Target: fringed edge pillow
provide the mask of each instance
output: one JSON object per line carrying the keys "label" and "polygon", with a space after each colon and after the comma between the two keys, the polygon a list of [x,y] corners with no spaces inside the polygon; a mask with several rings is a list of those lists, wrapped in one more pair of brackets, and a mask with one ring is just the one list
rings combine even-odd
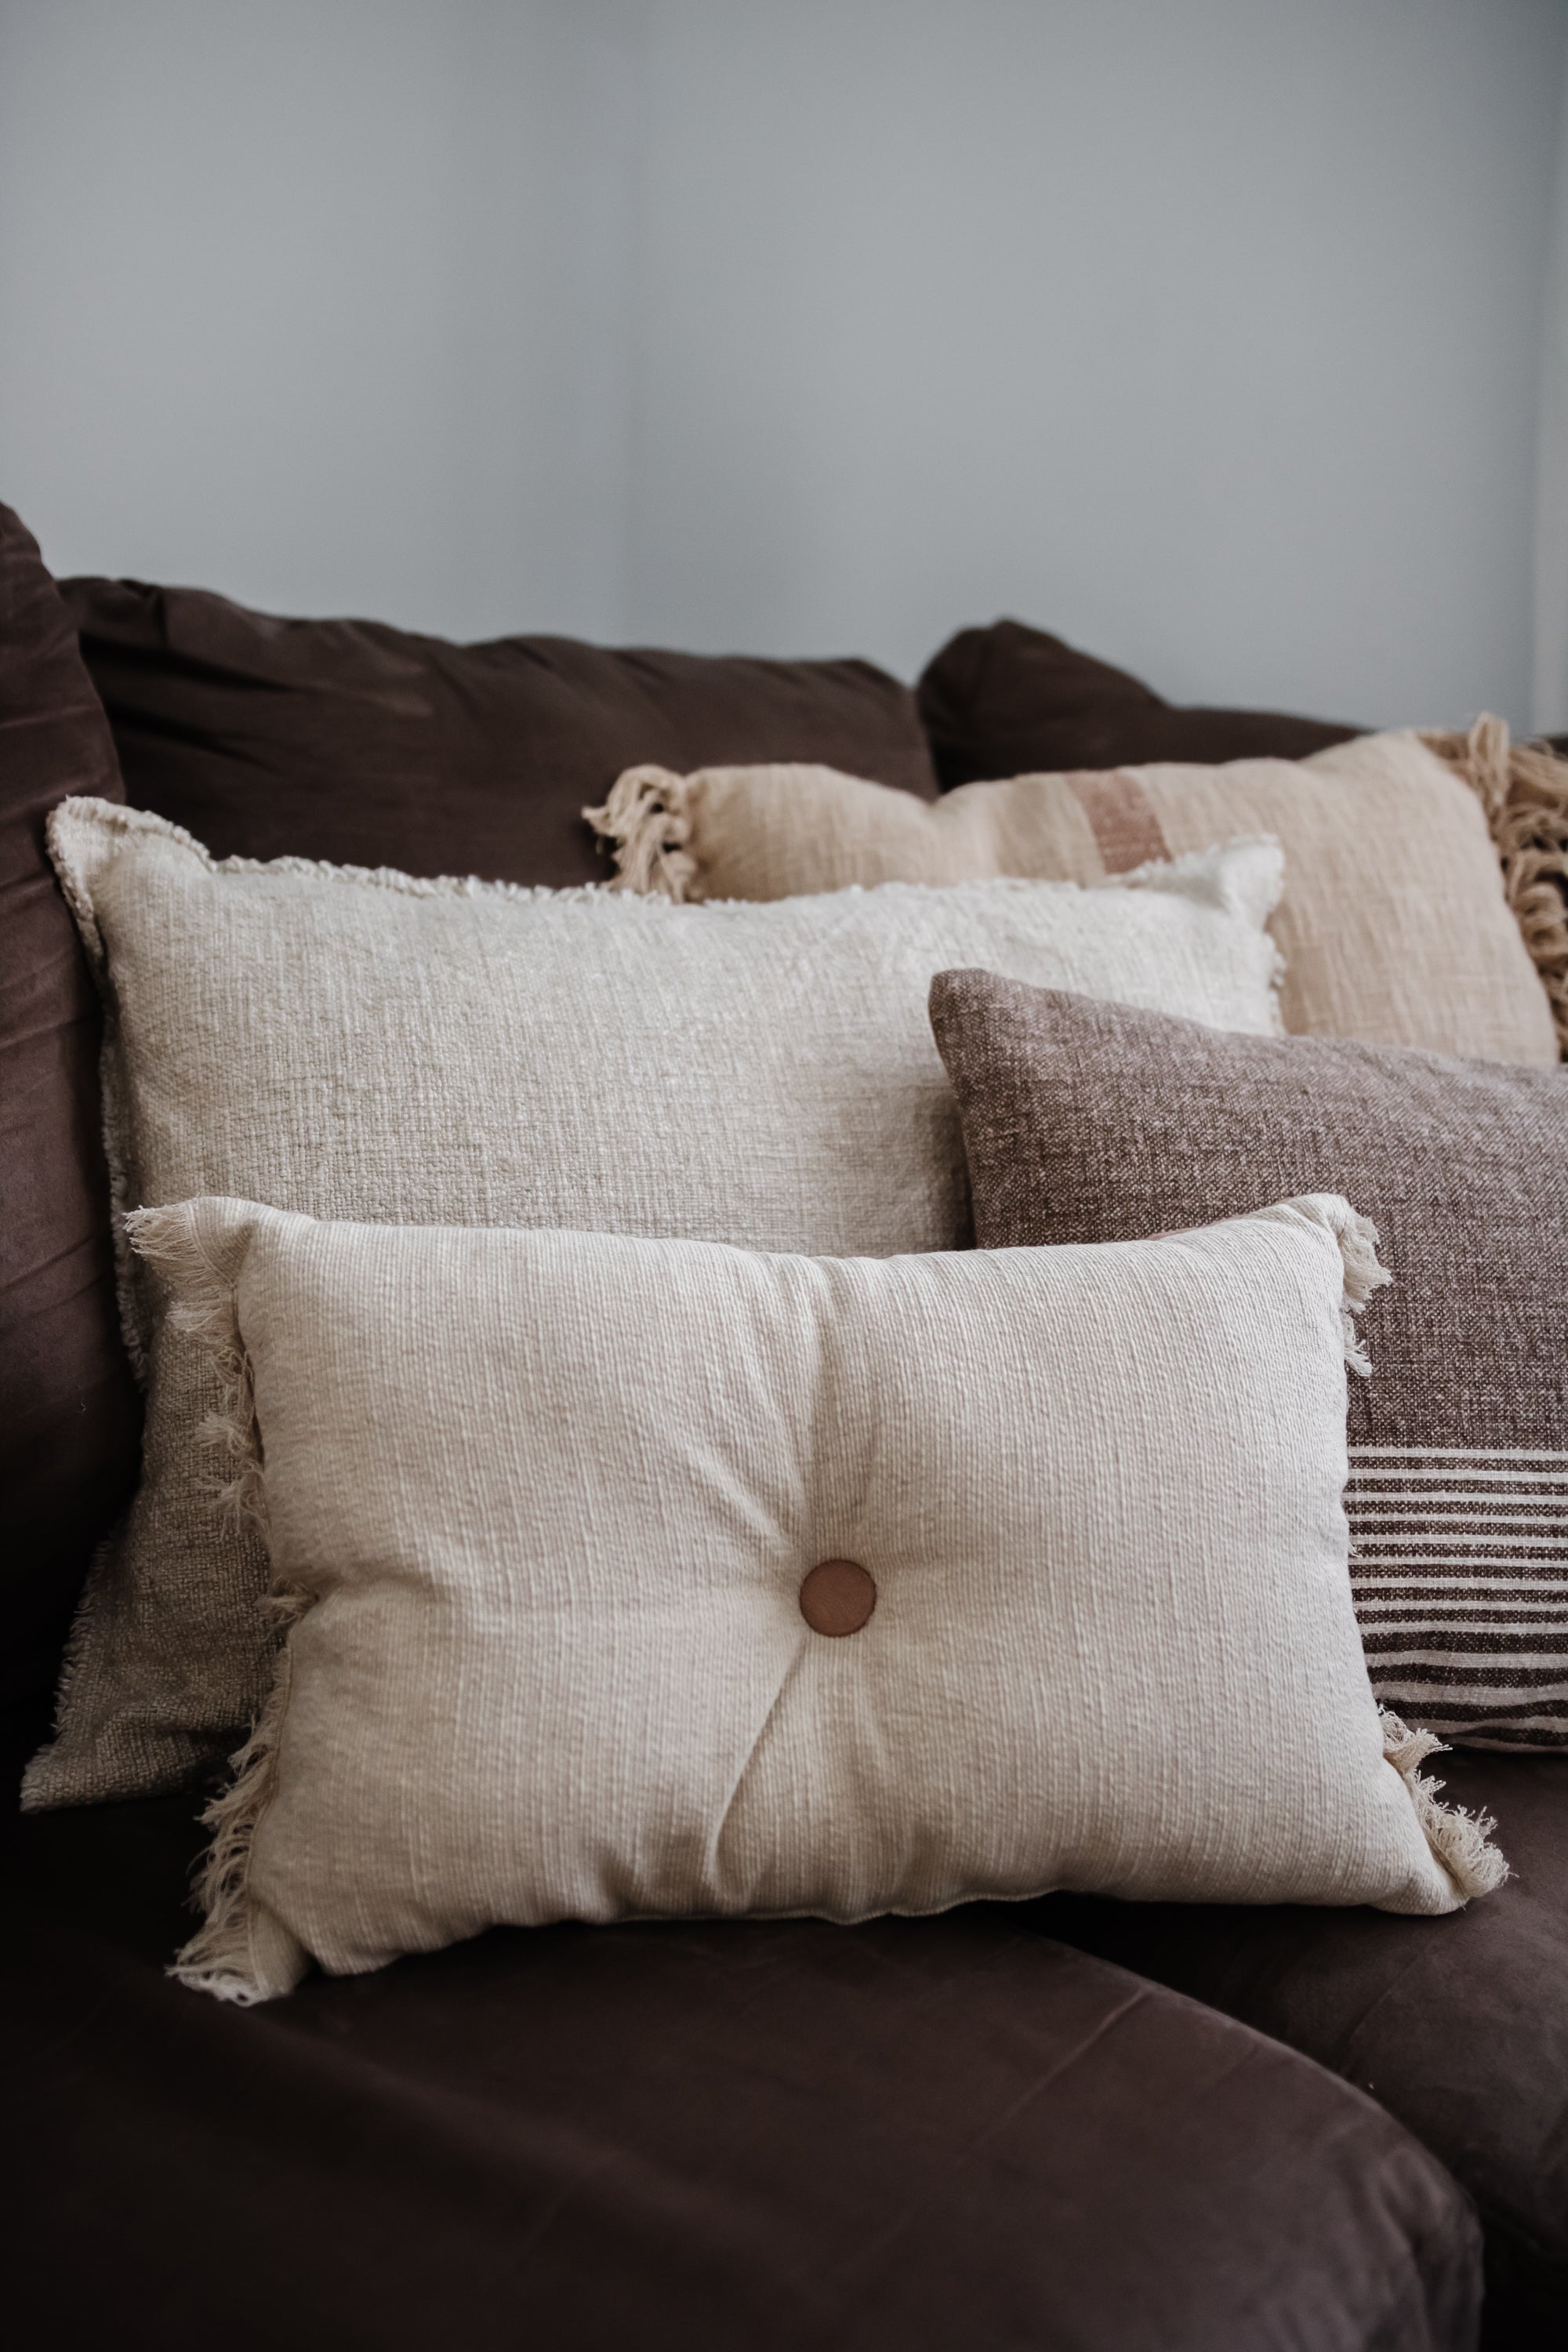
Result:
{"label": "fringed edge pillow", "polygon": [[1345,1367],[1352,1314],[1383,1279],[1371,1229],[1340,1198],[1321,1196],[1142,1244],[834,1261],[578,1233],[336,1224],[213,1198],[134,1215],[129,1230],[221,1377],[229,1504],[262,1514],[287,1639],[263,1717],[212,1812],[203,1929],[176,1963],[186,1984],[242,2003],[286,1993],[310,1965],[355,1974],[500,1924],[745,1914],[855,1919],[1075,1888],[1135,1898],[1359,1904],[1426,1916],[1452,1911],[1507,1874],[1485,1822],[1444,1806],[1418,1767],[1437,1743],[1377,1711],[1351,1610],[1343,1509]]}
{"label": "fringed edge pillow", "polygon": [[1286,851],[1286,891],[1272,925],[1287,961],[1283,1004],[1287,1029],[1514,1062],[1552,1064],[1568,1043],[1568,766],[1542,745],[1510,745],[1505,723],[1489,716],[1465,734],[1396,732],[1357,738],[1298,761],[1252,758],[1213,768],[1176,764],[1010,778],[965,785],[932,803],[818,766],[711,767],[682,776],[651,765],[628,770],[588,820],[615,850],[619,888],[681,899],[769,898],[894,880],[931,884],[1008,874],[1091,882],[1238,834],[1269,832]]}

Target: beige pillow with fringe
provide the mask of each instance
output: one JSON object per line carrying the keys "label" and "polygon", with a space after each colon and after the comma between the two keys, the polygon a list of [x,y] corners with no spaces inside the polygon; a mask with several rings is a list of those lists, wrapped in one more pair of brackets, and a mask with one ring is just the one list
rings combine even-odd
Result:
{"label": "beige pillow with fringe", "polygon": [[1540,747],[1510,746],[1502,721],[1485,719],[1466,737],[1389,733],[1341,743],[1300,762],[1255,758],[1215,767],[1169,764],[967,784],[930,805],[909,794],[812,766],[713,767],[681,778],[657,767],[628,770],[590,820],[616,846],[621,887],[683,898],[763,899],[893,880],[939,884],[1005,874],[1091,882],[1238,834],[1268,833],[1282,844],[1287,886],[1272,928],[1287,960],[1281,1003],[1287,1029],[1527,1064],[1551,1064],[1568,1043],[1568,930],[1561,886],[1568,873],[1568,767]]}
{"label": "beige pillow with fringe", "polygon": [[[1237,1029],[1275,1031],[1274,949],[1263,926],[1281,882],[1278,847],[1245,844],[1151,872],[1139,887],[1095,890],[995,880],[944,890],[894,887],[764,907],[682,908],[596,889],[557,892],[281,861],[218,860],[162,819],[98,802],[68,801],[50,819],[52,852],[105,996],[105,1129],[118,1201],[129,1208],[224,1192],[321,1216],[463,1224],[561,1225],[861,1255],[955,1246],[967,1230],[966,1192],[956,1108],[930,1031],[925,998],[934,971],[959,961]],[[127,1522],[93,1568],[73,1632],[55,1740],[29,1766],[24,1797],[30,1808],[100,1801],[183,1786],[243,1737],[265,1690],[271,1654],[254,1608],[266,1564],[253,1534],[216,1535],[204,1508],[196,1431],[213,1402],[209,1368],[163,1321],[157,1289],[122,1269],[128,1330],[149,1384],[142,1484]]]}
{"label": "beige pillow with fringe", "polygon": [[500,1925],[745,1913],[857,1919],[1068,1888],[1164,1900],[1369,1904],[1401,1913],[1446,1914],[1507,1874],[1484,1823],[1443,1807],[1415,1768],[1435,1742],[1377,1712],[1351,1603],[1342,1494],[1350,1314],[1381,1279],[1371,1229],[1338,1197],[1313,1196],[1204,1230],[1138,1243],[866,1260],[806,1258],[595,1234],[331,1223],[219,1199],[137,1213],[129,1227],[226,1383],[218,1438],[237,1454],[237,1499],[263,1515],[289,1636],[267,1711],[212,1822],[204,1927],[177,1964],[186,1983],[240,2002],[286,1993],[310,1963],[352,1975]]}

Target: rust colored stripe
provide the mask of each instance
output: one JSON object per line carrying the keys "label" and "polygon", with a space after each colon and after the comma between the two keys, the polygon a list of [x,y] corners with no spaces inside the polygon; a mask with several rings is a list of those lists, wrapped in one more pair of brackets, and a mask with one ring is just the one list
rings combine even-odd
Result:
{"label": "rust colored stripe", "polygon": [[1107,874],[1122,874],[1148,862],[1171,856],[1157,814],[1140,780],[1128,771],[1068,772],[1061,778],[1077,798],[1089,824]]}

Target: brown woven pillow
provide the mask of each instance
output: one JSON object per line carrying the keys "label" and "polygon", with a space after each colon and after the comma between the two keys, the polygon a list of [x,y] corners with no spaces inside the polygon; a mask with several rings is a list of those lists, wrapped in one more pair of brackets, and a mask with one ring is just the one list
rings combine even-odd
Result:
{"label": "brown woven pillow", "polygon": [[1137,1239],[1241,1213],[1292,1192],[1342,1188],[1375,1223],[1393,1280],[1363,1318],[1373,1378],[1352,1383],[1350,1511],[1357,1605],[1373,1678],[1383,1703],[1447,1737],[1489,1747],[1568,1748],[1568,1072],[1519,1069],[1334,1040],[1245,1037],[972,971],[941,973],[931,989],[932,1025],[959,1102],[972,1183],[976,1239],[984,1247]]}

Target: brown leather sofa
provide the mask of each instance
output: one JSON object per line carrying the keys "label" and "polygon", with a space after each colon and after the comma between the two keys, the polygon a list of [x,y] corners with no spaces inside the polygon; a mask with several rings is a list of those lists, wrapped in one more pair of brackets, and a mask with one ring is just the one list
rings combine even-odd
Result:
{"label": "brown leather sofa", "polygon": [[[1495,1811],[1516,1878],[1475,1911],[1434,1923],[1359,1913],[1133,1906],[1068,1897],[840,1930],[809,1921],[507,1932],[248,2012],[195,1999],[163,1973],[181,1933],[200,1790],[8,1822],[0,2014],[15,2159],[4,2221],[8,2336],[25,2347],[407,2348],[804,2347],[1004,2352],[1448,2352],[1568,2341],[1568,1758],[1446,1759],[1454,1793]],[[94,1013],[69,922],[41,856],[42,814],[68,791],[122,794],[188,824],[216,846],[563,882],[595,869],[574,813],[631,759],[818,758],[929,793],[938,789],[912,697],[869,665],[711,662],[528,640],[464,650],[363,624],[278,624],[214,598],[100,581],[67,583],[63,606],[26,530],[0,509],[0,1391],[10,1761],[39,1733],[64,1622],[89,1554],[134,1473],[135,1404],[114,1322],[94,1107]],[[1092,754],[1058,713],[1052,765],[1091,765]],[[937,758],[950,782],[965,757],[950,727]],[[1158,700],[1138,688],[1145,758]]]}

